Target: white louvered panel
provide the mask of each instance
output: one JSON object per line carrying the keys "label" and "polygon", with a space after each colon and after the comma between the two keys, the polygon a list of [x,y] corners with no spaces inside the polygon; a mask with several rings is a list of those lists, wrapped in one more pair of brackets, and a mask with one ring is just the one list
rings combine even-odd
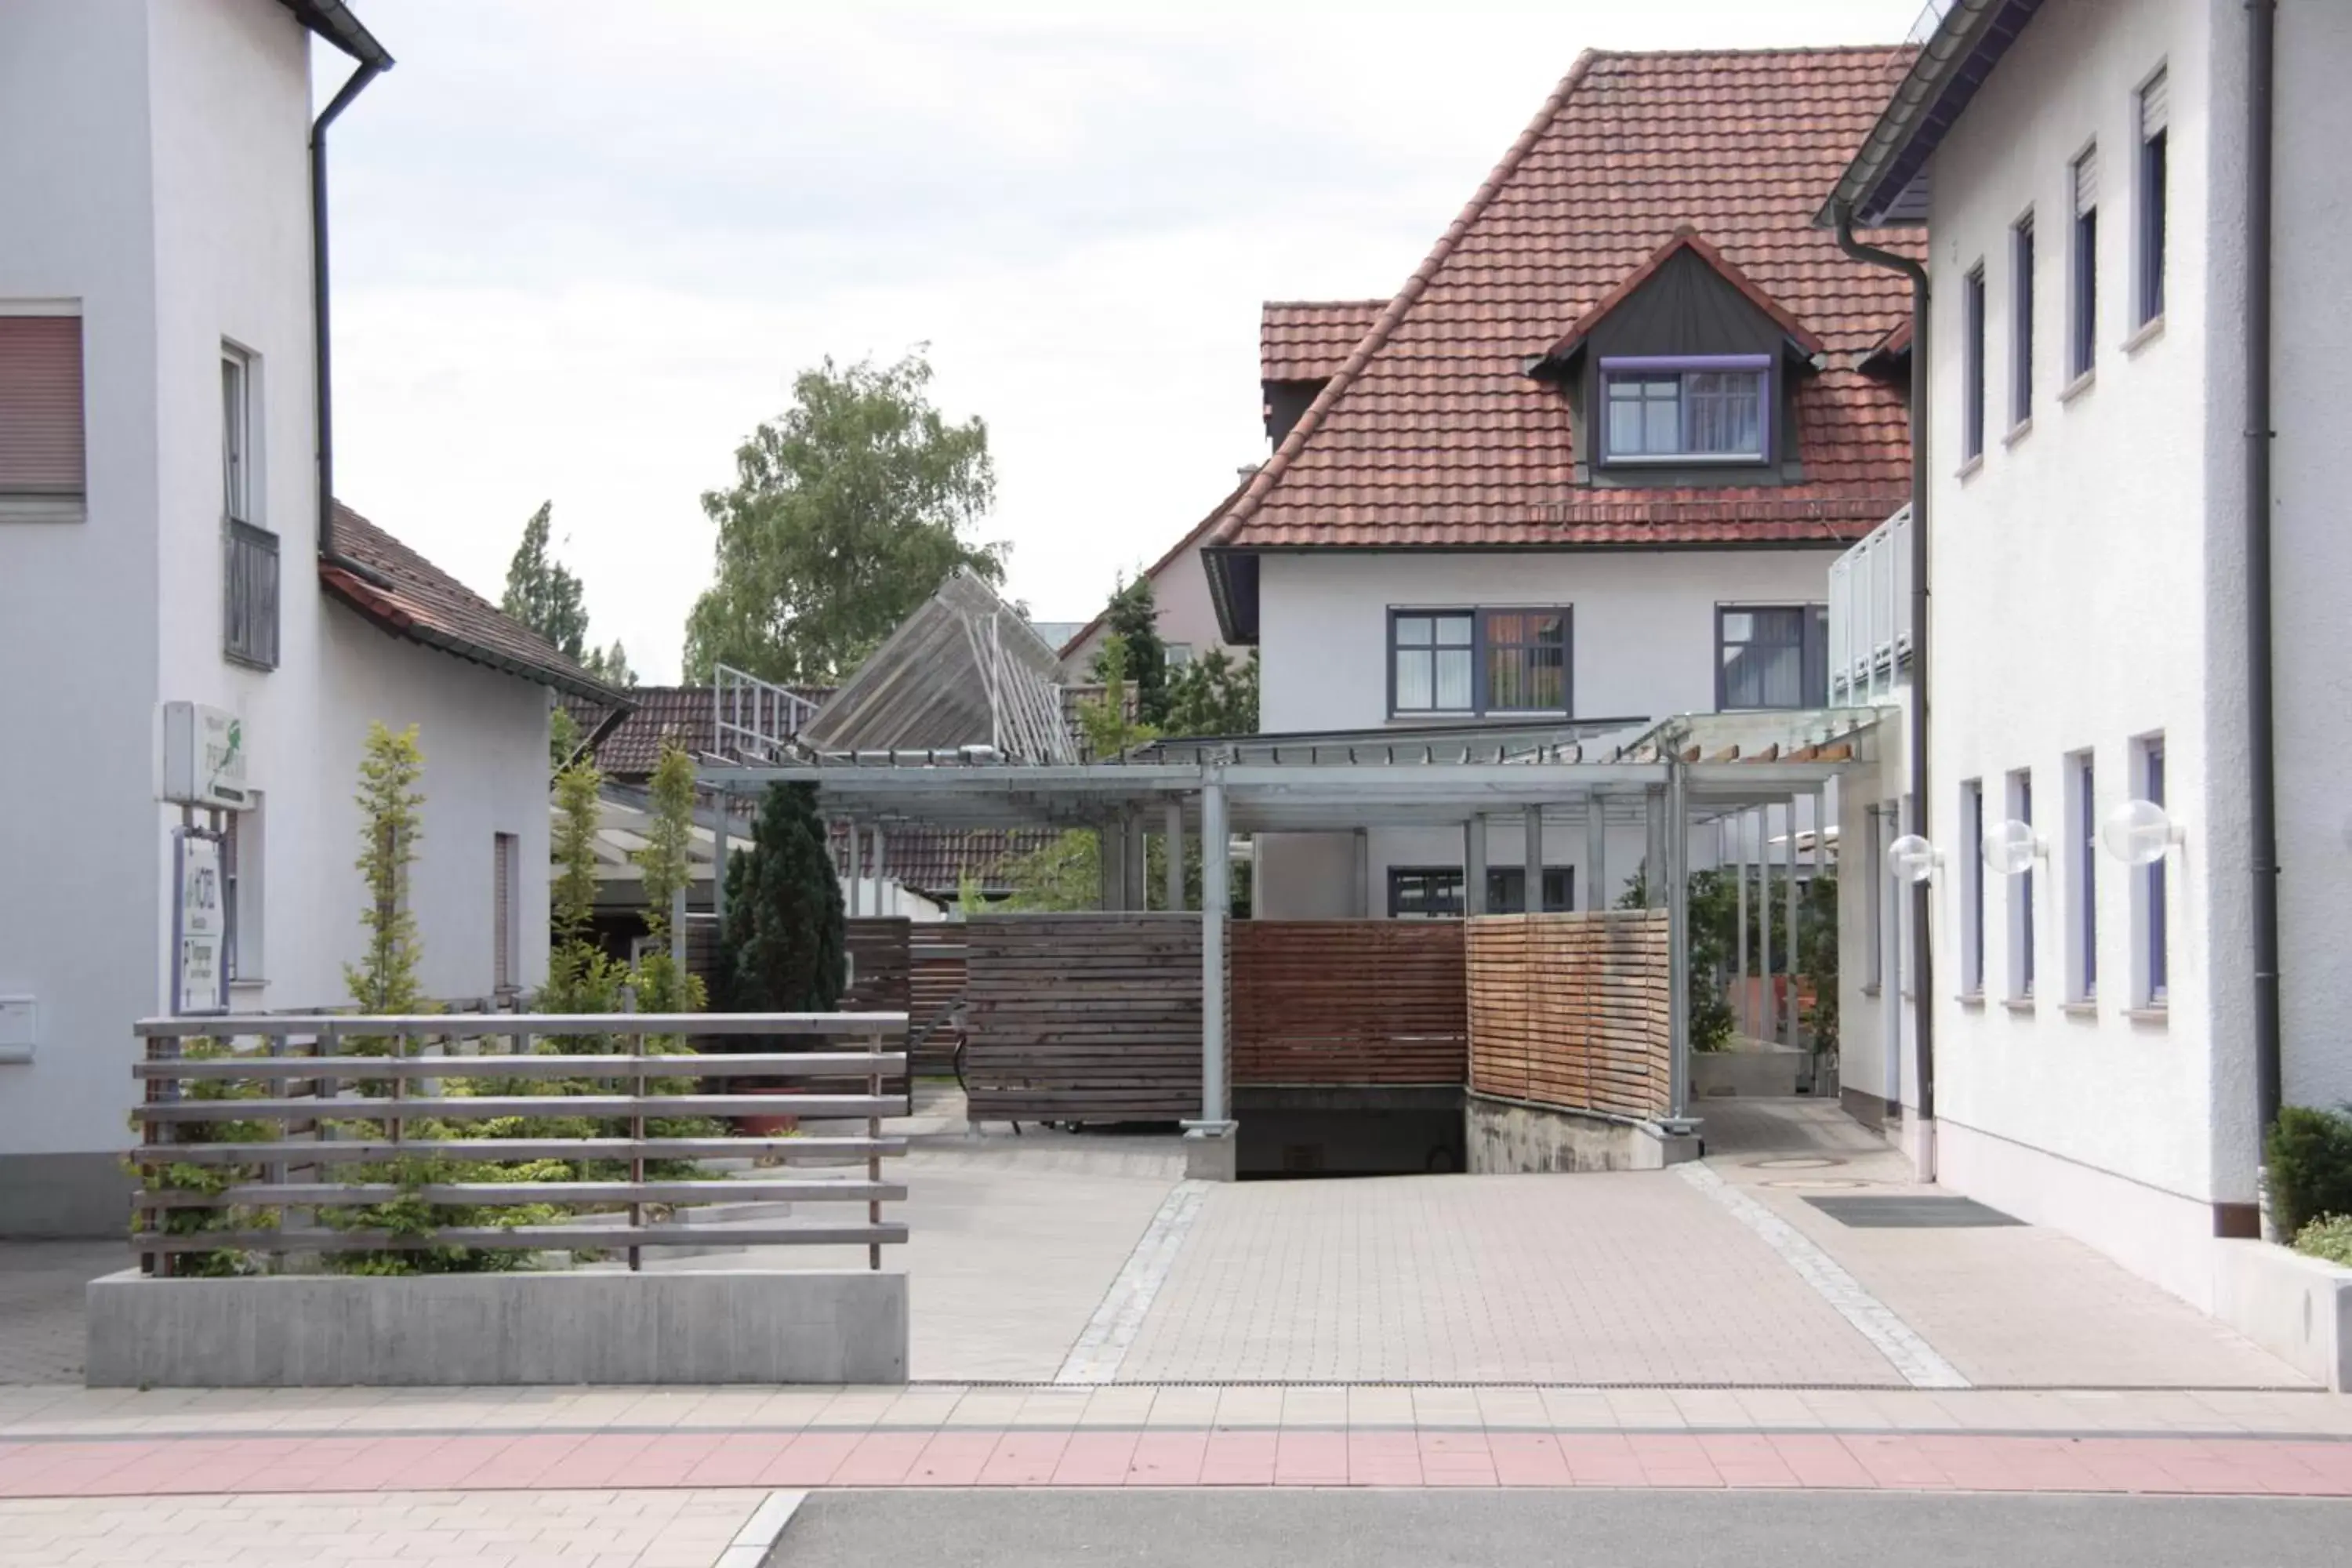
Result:
{"label": "white louvered panel", "polygon": [[2168,72],[2158,71],[2140,91],[2140,129],[2143,139],[2150,138],[2167,130],[2168,125]]}
{"label": "white louvered panel", "polygon": [[79,495],[83,491],[84,458],[81,320],[76,315],[0,315],[0,493]]}

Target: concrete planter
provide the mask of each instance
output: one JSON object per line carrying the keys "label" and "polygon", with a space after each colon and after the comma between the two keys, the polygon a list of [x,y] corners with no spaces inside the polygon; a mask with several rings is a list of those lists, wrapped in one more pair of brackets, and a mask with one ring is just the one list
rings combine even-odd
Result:
{"label": "concrete planter", "polygon": [[1790,1047],[1757,1043],[1718,1051],[1693,1052],[1690,1057],[1691,1091],[1693,1099],[1738,1098],[1787,1098],[1797,1094],[1800,1068],[1808,1053]]}
{"label": "concrete planter", "polygon": [[2336,1392],[2352,1392],[2352,1270],[2276,1245],[2257,1241],[2224,1240],[2215,1242],[2214,1316],[2295,1368]]}
{"label": "concrete planter", "polygon": [[88,1385],[216,1387],[700,1384],[897,1384],[906,1382],[908,1352],[908,1280],[903,1274],[860,1271],[709,1271],[521,1273],[378,1278],[284,1276],[212,1279],[153,1279],[130,1270],[88,1286]]}

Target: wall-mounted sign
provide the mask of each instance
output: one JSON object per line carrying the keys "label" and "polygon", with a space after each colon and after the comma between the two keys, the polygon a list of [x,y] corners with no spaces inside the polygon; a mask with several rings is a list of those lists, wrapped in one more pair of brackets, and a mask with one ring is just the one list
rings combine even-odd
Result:
{"label": "wall-mounted sign", "polygon": [[253,804],[247,782],[247,751],[242,720],[235,714],[197,703],[174,701],[163,704],[163,748],[162,798],[169,803],[241,811]]}
{"label": "wall-mounted sign", "polygon": [[175,906],[173,939],[172,1013],[175,1016],[217,1015],[228,1012],[226,906],[222,875],[220,838],[197,829],[181,828],[173,830]]}

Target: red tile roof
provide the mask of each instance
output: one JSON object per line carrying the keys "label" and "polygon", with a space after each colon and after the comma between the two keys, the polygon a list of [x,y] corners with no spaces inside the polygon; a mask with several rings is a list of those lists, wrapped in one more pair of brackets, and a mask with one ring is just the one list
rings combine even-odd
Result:
{"label": "red tile roof", "polygon": [[[636,783],[648,779],[660,758],[663,739],[674,737],[684,750],[699,756],[718,750],[715,722],[716,690],[710,683],[696,685],[637,687],[626,693],[635,705],[596,744],[593,762],[606,778]],[[564,701],[583,738],[592,736],[611,713],[609,707],[583,700],[568,699]],[[821,706],[832,688],[797,687],[788,689],[814,706]]]}
{"label": "red tile roof", "polygon": [[1388,299],[1344,300],[1268,300],[1263,304],[1261,321],[1261,381],[1323,381],[1336,374],[1389,302]]}
{"label": "red tile roof", "polygon": [[[1879,342],[1907,312],[1907,285],[1899,275],[1848,258],[1811,219],[1912,57],[1906,47],[1584,55],[1213,532],[1212,548],[1627,546],[1841,542],[1858,537],[1905,501],[1908,484],[1908,429],[1901,390],[1853,370],[1853,356]],[[1797,419],[1804,482],[1769,487],[1599,489],[1575,484],[1568,405],[1557,387],[1528,378],[1527,362],[1546,353],[1685,226],[1829,350],[1829,367],[1800,384]],[[1918,250],[1914,235],[1874,242]]]}
{"label": "red tile roof", "polygon": [[597,679],[530,628],[508,616],[394,537],[339,501],[333,507],[328,549],[317,566],[323,588],[390,633],[610,708],[629,705],[630,698]]}

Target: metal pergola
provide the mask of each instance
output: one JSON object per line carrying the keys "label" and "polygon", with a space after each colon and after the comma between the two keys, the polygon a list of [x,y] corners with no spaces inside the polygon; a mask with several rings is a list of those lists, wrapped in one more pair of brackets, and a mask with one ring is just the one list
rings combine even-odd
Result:
{"label": "metal pergola", "polygon": [[[1234,835],[1414,826],[1465,826],[1465,911],[1484,913],[1484,834],[1475,829],[1488,817],[1517,814],[1531,825],[1584,825],[1592,879],[1599,883],[1610,825],[1645,826],[1651,903],[1669,910],[1673,1028],[1672,1121],[1688,1125],[1688,889],[1691,830],[1784,807],[1790,915],[1796,901],[1796,803],[1810,798],[1819,826],[1831,782],[1858,766],[1874,766],[1877,709],[1831,709],[1634,721],[1199,738],[1159,742],[1120,758],[1078,764],[1012,763],[980,746],[937,752],[815,753],[779,765],[705,761],[698,772],[701,787],[719,794],[723,821],[736,800],[776,782],[814,785],[823,815],[849,820],[854,859],[862,834],[871,834],[878,879],[889,826],[1093,828],[1103,835],[1107,908],[1142,908],[1142,838],[1155,822],[1169,839],[1170,910],[1181,909],[1182,836],[1229,844]],[[1203,923],[1202,1129],[1230,1131],[1223,998],[1230,857],[1203,855],[1201,918]],[[1541,832],[1528,833],[1528,888],[1541,885]],[[1808,844],[1817,871],[1825,848],[1817,831]]]}

